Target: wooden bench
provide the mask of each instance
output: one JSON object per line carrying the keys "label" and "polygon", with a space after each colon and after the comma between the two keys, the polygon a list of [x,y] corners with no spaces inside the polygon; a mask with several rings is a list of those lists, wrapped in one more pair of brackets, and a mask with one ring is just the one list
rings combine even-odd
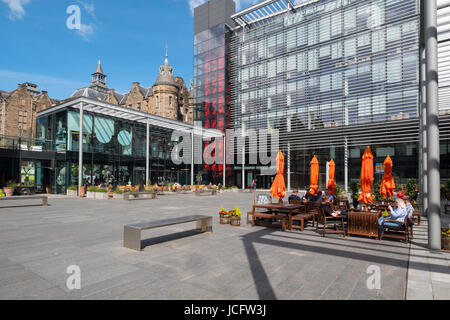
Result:
{"label": "wooden bench", "polygon": [[[282,231],[286,231],[286,220],[289,218],[285,215],[278,215],[271,213],[253,212],[252,217],[252,226],[258,225],[263,225],[267,224],[263,222],[258,222],[258,218],[262,219],[277,220],[281,220],[281,225]],[[268,225],[273,226],[273,222]]]}
{"label": "wooden bench", "polygon": [[[5,201],[12,200],[10,201],[21,200],[34,200],[38,199],[42,200],[42,206],[48,206],[48,197],[46,196],[12,196],[8,197],[0,197],[0,200]],[[17,207],[25,206],[29,206],[27,205],[18,205]]]}
{"label": "wooden bench", "polygon": [[138,251],[141,251],[141,232],[144,230],[152,229],[174,225],[193,222],[197,222],[196,229],[200,232],[212,232],[212,216],[196,215],[191,215],[193,216],[188,216],[170,219],[167,219],[156,221],[136,224],[124,225],[124,247]]}
{"label": "wooden bench", "polygon": [[[315,225],[314,220],[314,215],[312,214],[307,214],[304,213],[300,214],[294,215],[291,217],[291,221],[289,221],[289,225],[291,229],[299,229],[303,232],[304,230],[305,224],[305,220],[306,222],[311,221],[313,227]],[[293,221],[299,221],[299,226],[293,225]]]}
{"label": "wooden bench", "polygon": [[[124,195],[123,199],[127,201],[134,200],[139,200],[152,199],[156,199],[156,193],[154,192],[134,192],[132,193],[124,193]],[[142,197],[140,196],[145,196],[143,195],[148,195],[151,197]]]}

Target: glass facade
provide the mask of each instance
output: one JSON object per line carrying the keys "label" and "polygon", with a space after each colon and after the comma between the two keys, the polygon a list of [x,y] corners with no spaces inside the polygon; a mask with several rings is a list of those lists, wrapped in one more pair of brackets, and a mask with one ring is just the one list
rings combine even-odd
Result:
{"label": "glass facade", "polygon": [[[146,174],[146,125],[133,121],[87,112],[83,113],[83,183],[93,184],[120,185],[144,185]],[[61,111],[50,113],[37,119],[37,134],[46,139],[55,141],[55,173],[51,188],[57,193],[65,193],[68,186],[78,184],[80,128],[80,115],[78,110],[67,108]],[[170,142],[172,130],[155,126],[150,126],[150,184],[161,184],[171,182],[178,182],[182,184],[190,184],[190,167],[186,165],[174,165],[170,158],[172,149],[175,142]]]}
{"label": "glass facade", "polygon": [[[220,24],[194,36],[194,57],[195,95],[194,118],[202,123],[202,127],[216,129],[223,132],[230,127],[230,89],[226,61],[226,57],[227,49],[225,43],[225,38],[226,28],[225,24]],[[215,183],[221,183],[223,180],[223,164],[204,164],[202,169],[203,175],[202,179],[206,181],[211,181]],[[223,140],[217,141],[216,149],[220,158],[223,158]],[[230,177],[231,167],[227,166],[228,177]],[[210,142],[204,142],[204,149],[208,146]],[[214,152],[211,156],[216,156]]]}
{"label": "glass facade", "polygon": [[[232,128],[280,130],[281,138],[280,145],[286,156],[289,144],[290,155],[291,186],[304,188],[309,182],[309,163],[314,153],[318,156],[323,174],[321,186],[326,184],[325,169],[326,161],[335,160],[338,185],[344,185],[344,165],[348,163],[349,180],[358,179],[362,152],[358,157],[350,157],[352,150],[354,155],[369,144],[377,155],[375,161],[381,162],[388,154],[403,168],[397,172],[399,183],[403,183],[409,178],[418,176],[418,154],[419,59],[420,9],[418,0],[372,0],[368,1],[342,0],[322,0],[259,22],[248,27],[234,28],[227,35],[230,46],[229,62],[230,68],[231,124]],[[255,170],[258,187],[269,187],[271,181],[259,175]]]}

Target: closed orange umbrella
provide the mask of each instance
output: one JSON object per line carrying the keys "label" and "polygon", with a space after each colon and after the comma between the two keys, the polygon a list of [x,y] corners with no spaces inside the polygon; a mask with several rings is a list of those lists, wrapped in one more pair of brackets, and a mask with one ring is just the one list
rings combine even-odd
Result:
{"label": "closed orange umbrella", "polygon": [[393,163],[389,155],[385,158],[384,165],[384,173],[385,171],[381,184],[380,189],[380,193],[383,197],[384,198],[392,198],[394,193],[395,185],[394,179],[392,175],[392,171]]}
{"label": "closed orange umbrella", "polygon": [[318,160],[316,156],[315,155],[310,163],[310,184],[311,182],[310,189],[310,194],[313,195],[317,194],[319,187],[318,188],[319,168],[319,164]]}
{"label": "closed orange umbrella", "polygon": [[374,170],[373,165],[373,161],[374,157],[369,147],[367,147],[363,155],[362,159],[361,176],[360,180],[362,192],[359,196],[358,201],[366,203],[373,203],[373,198],[371,192],[373,181]]}
{"label": "closed orange umbrella", "polygon": [[277,174],[274,180],[270,191],[271,195],[275,198],[283,199],[286,195],[286,190],[285,183],[283,175],[284,169],[284,157],[281,151],[280,150],[276,158]]}
{"label": "closed orange umbrella", "polygon": [[333,159],[332,159],[329,164],[329,178],[328,182],[327,189],[330,194],[335,195],[337,191],[335,179],[335,163]]}

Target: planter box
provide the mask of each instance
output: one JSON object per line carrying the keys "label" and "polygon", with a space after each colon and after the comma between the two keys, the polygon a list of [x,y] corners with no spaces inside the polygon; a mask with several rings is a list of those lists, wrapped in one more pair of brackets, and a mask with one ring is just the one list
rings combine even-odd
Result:
{"label": "planter box", "polygon": [[442,238],[441,243],[441,248],[444,250],[450,251],[450,239],[448,238]]}
{"label": "planter box", "polygon": [[119,199],[123,200],[124,198],[124,194],[113,194],[113,198],[115,199]]}
{"label": "planter box", "polygon": [[9,188],[5,187],[4,190],[6,196],[8,197],[13,196],[14,192],[15,189],[13,188]]}
{"label": "planter box", "polygon": [[77,191],[75,190],[67,190],[67,196],[72,197],[77,197],[78,195]]}
{"label": "planter box", "polygon": [[96,192],[95,195],[95,199],[98,200],[106,200],[110,197],[108,197],[108,193],[106,193]]}
{"label": "planter box", "polygon": [[229,224],[230,222],[230,217],[227,215],[225,215],[219,214],[220,220],[220,224]]}
{"label": "planter box", "polygon": [[96,193],[94,192],[92,192],[88,191],[87,194],[86,198],[87,197],[89,199],[95,199],[95,197]]}
{"label": "planter box", "polygon": [[233,217],[233,215],[230,219],[230,224],[233,226],[240,226],[241,224],[241,217]]}

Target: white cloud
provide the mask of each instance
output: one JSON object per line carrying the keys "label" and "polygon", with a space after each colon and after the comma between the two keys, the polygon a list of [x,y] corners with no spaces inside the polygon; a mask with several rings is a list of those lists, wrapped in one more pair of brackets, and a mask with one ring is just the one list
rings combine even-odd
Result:
{"label": "white cloud", "polygon": [[89,41],[91,36],[96,33],[93,25],[91,25],[81,24],[80,29],[75,31],[81,36],[84,41]]}
{"label": "white cloud", "polygon": [[77,1],[83,8],[91,17],[96,18],[95,13],[95,6],[93,2],[91,2],[89,3],[84,1],[78,0]]}
{"label": "white cloud", "polygon": [[10,11],[9,18],[12,20],[21,19],[25,16],[25,11],[24,6],[28,4],[30,0],[2,0],[2,2],[9,6]]}
{"label": "white cloud", "polygon": [[[242,8],[247,7],[254,4],[258,2],[258,0],[234,0],[236,4],[236,10],[241,10]],[[208,1],[209,0],[188,0],[192,15],[194,11],[194,8]]]}

